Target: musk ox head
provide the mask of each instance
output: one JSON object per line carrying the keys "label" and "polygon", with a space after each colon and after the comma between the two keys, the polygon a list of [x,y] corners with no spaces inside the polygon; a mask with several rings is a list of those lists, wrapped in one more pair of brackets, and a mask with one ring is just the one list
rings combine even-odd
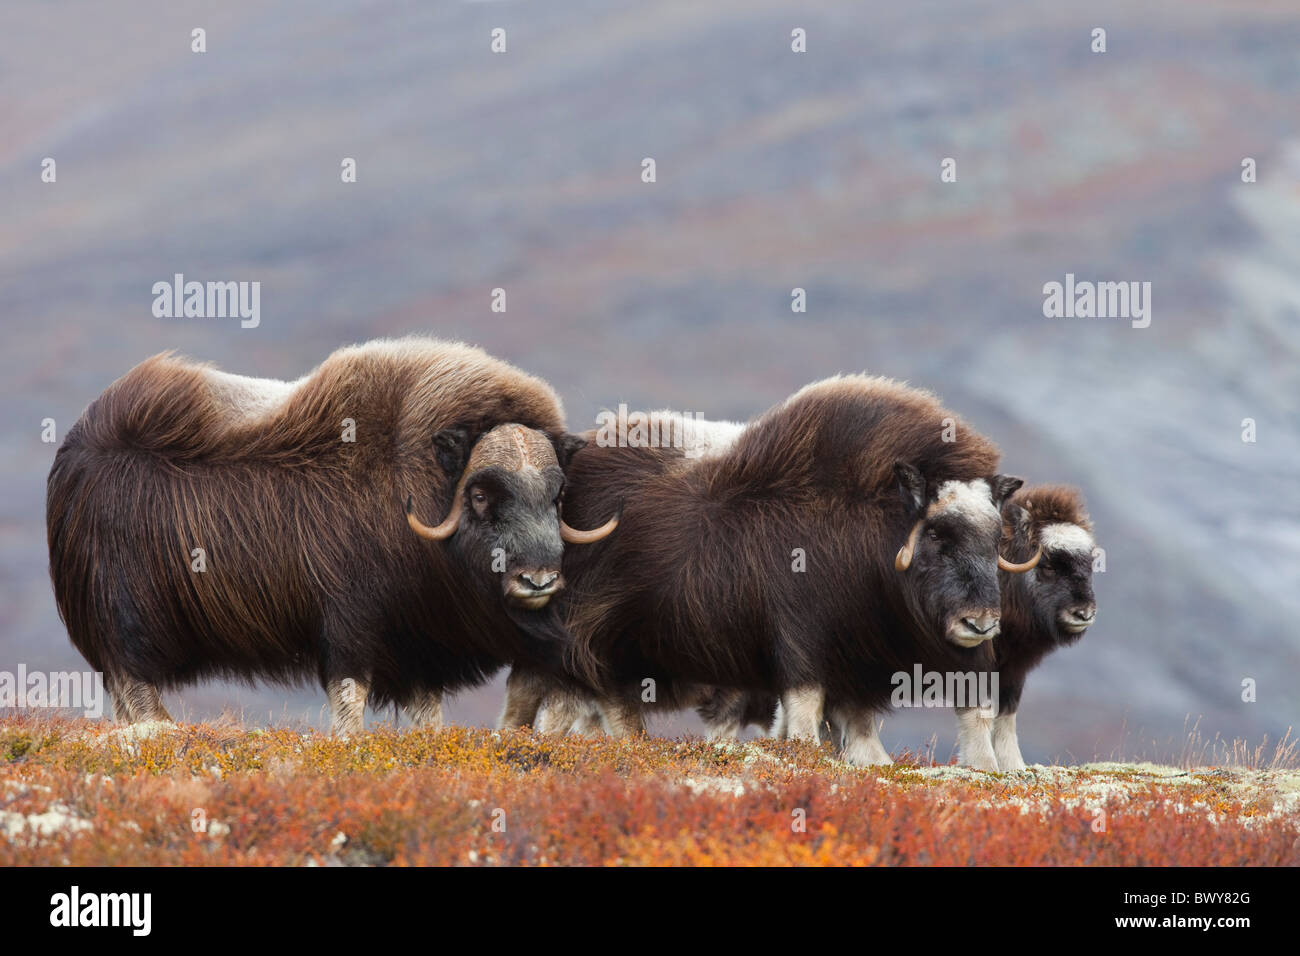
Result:
{"label": "musk ox head", "polygon": [[515,423],[496,426],[478,438],[464,461],[470,442],[468,429],[456,428],[439,432],[434,441],[440,463],[450,475],[459,474],[448,516],[436,528],[425,525],[415,516],[411,499],[406,500],[409,526],[421,537],[433,541],[448,541],[463,564],[481,574],[499,575],[503,599],[516,610],[540,610],[564,585],[560,567],[564,543],[583,544],[598,541],[612,532],[618,523],[616,517],[591,532],[572,529],[560,518],[559,501],[564,482],[563,464],[586,441],[571,434],[554,440],[544,433]]}
{"label": "musk ox head", "polygon": [[1025,571],[1033,564],[1011,565],[998,554],[1002,531],[1000,509],[1005,500],[1023,484],[1022,479],[999,474],[987,479],[928,482],[915,466],[899,461],[894,468],[906,512],[913,524],[905,544],[898,551],[894,566],[901,575],[902,594],[912,616],[928,632],[968,649],[998,636],[1001,616],[998,570]]}
{"label": "musk ox head", "polygon": [[1004,547],[1010,553],[1025,553],[1037,550],[1042,556],[1031,573],[1003,580],[1004,604],[1011,604],[1031,622],[1031,633],[1045,637],[1054,646],[1074,644],[1095,621],[1096,603],[1092,585],[1093,554],[1095,542],[1086,516],[1072,516],[1074,520],[1064,520],[1062,515],[1036,515],[1032,497],[1028,509],[1013,499],[1004,506]]}

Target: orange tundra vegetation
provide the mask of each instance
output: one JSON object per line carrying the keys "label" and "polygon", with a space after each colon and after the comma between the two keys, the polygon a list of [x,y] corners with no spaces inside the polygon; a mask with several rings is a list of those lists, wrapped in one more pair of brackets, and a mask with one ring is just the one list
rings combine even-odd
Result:
{"label": "orange tundra vegetation", "polygon": [[1183,865],[1300,865],[1300,775],[1295,770],[1232,768],[1185,770],[1148,764],[1098,764],[998,774],[929,764],[905,753],[894,766],[855,769],[833,759],[829,749],[793,742],[710,743],[699,739],[542,737],[525,730],[505,734],[459,726],[437,731],[380,729],[345,739],[287,729],[249,730],[231,723],[124,729],[106,723],[21,716],[0,719],[0,866],[25,865]]}

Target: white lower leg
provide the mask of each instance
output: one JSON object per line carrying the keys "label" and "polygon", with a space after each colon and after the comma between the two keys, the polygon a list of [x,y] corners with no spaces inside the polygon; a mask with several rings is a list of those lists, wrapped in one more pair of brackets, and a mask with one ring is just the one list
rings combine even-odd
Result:
{"label": "white lower leg", "polygon": [[599,734],[604,732],[602,717],[599,706],[592,703],[578,719],[571,725],[570,733],[589,735]]}
{"label": "white lower leg", "polygon": [[362,732],[364,728],[364,713],[368,696],[369,681],[357,678],[345,678],[329,681],[326,688],[331,710],[331,732],[341,737]]}
{"label": "white lower leg", "polygon": [[957,708],[959,763],[978,770],[997,771],[999,767],[991,740],[992,717],[982,715],[979,708]]}
{"label": "white lower leg", "polygon": [[1015,712],[1008,714],[999,714],[994,718],[992,732],[992,742],[999,770],[1005,771],[1025,769],[1026,765],[1019,747]]}
{"label": "white lower leg", "polygon": [[444,724],[442,710],[442,693],[438,691],[425,691],[413,696],[403,709],[414,726],[418,728],[434,730],[441,730]]}
{"label": "white lower leg", "polygon": [[790,739],[810,741],[815,744],[819,742],[824,700],[824,693],[821,687],[812,686],[791,689],[781,696],[787,718],[787,734]]}
{"label": "white lower leg", "polygon": [[503,710],[498,723],[498,730],[512,730],[522,727],[534,725],[543,702],[554,686],[547,678],[530,671],[512,668],[506,682],[506,695]]}
{"label": "white lower leg", "polygon": [[577,729],[577,724],[594,711],[599,722],[598,709],[595,702],[586,697],[567,690],[552,691],[545,699],[538,716],[536,726],[540,733],[550,735],[564,735]]}
{"label": "white lower leg", "polygon": [[868,766],[893,764],[892,758],[879,738],[877,721],[871,712],[854,708],[838,708],[831,713],[833,725],[838,727],[841,737],[843,751],[842,756],[845,761],[858,766]]}
{"label": "white lower leg", "polygon": [[149,721],[161,721],[172,722],[172,718],[163,705],[159,691],[153,684],[132,678],[119,677],[111,680],[110,688],[115,720],[120,723],[135,723]]}
{"label": "white lower leg", "polygon": [[612,737],[624,737],[643,733],[645,729],[643,716],[640,708],[619,698],[608,698],[600,702],[600,708],[606,732]]}
{"label": "white lower leg", "polygon": [[783,740],[788,738],[788,724],[787,713],[782,703],[778,701],[773,720],[770,728],[768,732],[768,736],[777,740]]}

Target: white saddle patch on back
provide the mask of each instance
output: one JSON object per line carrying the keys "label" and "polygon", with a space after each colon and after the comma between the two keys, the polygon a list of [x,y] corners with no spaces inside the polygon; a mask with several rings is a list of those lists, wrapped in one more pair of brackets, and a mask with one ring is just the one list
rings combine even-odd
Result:
{"label": "white saddle patch on back", "polygon": [[745,428],[745,424],[722,420],[700,419],[665,409],[651,412],[649,416],[653,427],[657,425],[662,444],[681,447],[688,457],[697,459],[712,457],[723,454],[733,445]]}
{"label": "white saddle patch on back", "polygon": [[281,406],[302,383],[303,379],[291,382],[274,379],[242,376],[214,369],[206,369],[205,374],[209,385],[215,397],[229,408],[231,414],[238,417],[255,418],[263,416]]}

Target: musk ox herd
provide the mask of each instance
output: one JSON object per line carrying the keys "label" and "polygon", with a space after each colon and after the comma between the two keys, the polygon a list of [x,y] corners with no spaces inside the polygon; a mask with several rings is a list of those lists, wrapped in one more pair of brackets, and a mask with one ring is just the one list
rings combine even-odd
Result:
{"label": "musk ox herd", "polygon": [[876,730],[903,674],[993,675],[996,701],[956,701],[960,759],[978,770],[1023,769],[1015,718],[1027,675],[1051,650],[1077,641],[1094,620],[1092,528],[1077,490],[1059,485],[1030,486],[999,471],[999,449],[930,393],[886,378],[846,375],[813,383],[743,425],[655,411],[635,435],[567,432],[560,400],[548,384],[472,347],[424,337],[344,347],[294,383],[244,377],[162,353],[136,366],[92,402],[58,449],[47,485],[47,528],[54,596],[73,643],[105,680],[119,721],[169,720],[160,692],[211,677],[293,684],[316,678],[326,693],[336,734],[360,731],[366,705],[399,705],[417,726],[440,727],[444,694],[479,684],[509,666],[502,728],[532,725],[545,732],[641,733],[647,711],[694,707],[715,738],[736,737],[749,723],[774,736],[833,743],[847,762],[865,765],[891,762]]}

